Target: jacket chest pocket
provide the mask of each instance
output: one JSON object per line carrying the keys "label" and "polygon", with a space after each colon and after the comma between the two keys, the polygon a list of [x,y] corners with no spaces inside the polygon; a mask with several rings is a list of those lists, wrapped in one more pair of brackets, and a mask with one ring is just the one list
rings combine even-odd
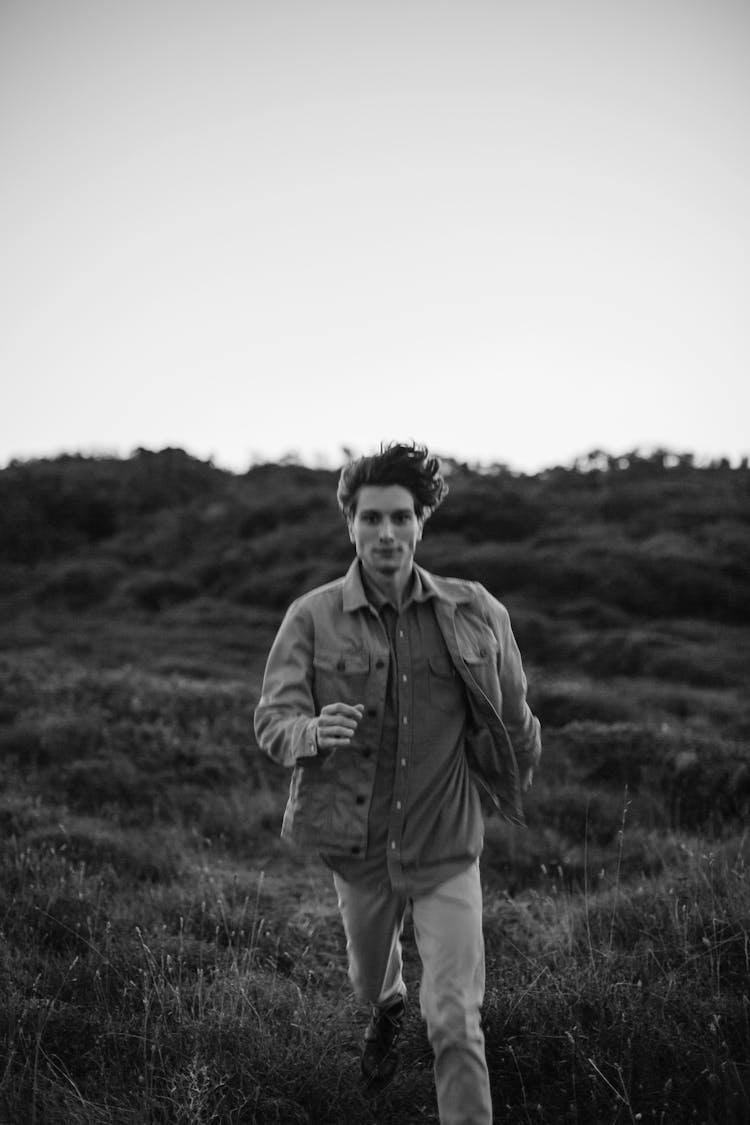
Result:
{"label": "jacket chest pocket", "polygon": [[459,646],[460,655],[472,678],[495,705],[499,705],[501,697],[498,670],[499,651],[495,637],[483,638]]}
{"label": "jacket chest pocket", "polygon": [[360,651],[319,651],[314,655],[313,666],[313,691],[317,710],[330,703],[341,702],[353,705],[363,701],[370,672],[370,653]]}
{"label": "jacket chest pocket", "polygon": [[461,657],[466,664],[471,668],[478,666],[491,666],[496,665],[498,657],[498,649],[496,643],[479,643],[474,645],[465,644],[461,645],[459,649]]}

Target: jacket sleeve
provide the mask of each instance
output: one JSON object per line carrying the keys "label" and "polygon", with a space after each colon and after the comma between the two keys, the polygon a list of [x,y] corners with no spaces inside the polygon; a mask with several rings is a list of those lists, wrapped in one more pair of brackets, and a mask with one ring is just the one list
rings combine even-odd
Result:
{"label": "jacket sleeve", "polygon": [[309,613],[295,603],[290,607],[279,629],[268,656],[259,703],[255,711],[254,728],[258,744],[273,760],[284,766],[293,767],[298,759],[315,756],[317,752],[315,737],[317,723],[312,689],[313,675],[313,625]]}
{"label": "jacket sleeve", "polygon": [[523,669],[521,655],[512,630],[509,613],[503,605],[487,593],[493,620],[493,629],[499,641],[498,670],[502,695],[502,720],[511,741],[521,776],[538,764],[542,753],[540,721],[532,713],[526,700],[527,680]]}

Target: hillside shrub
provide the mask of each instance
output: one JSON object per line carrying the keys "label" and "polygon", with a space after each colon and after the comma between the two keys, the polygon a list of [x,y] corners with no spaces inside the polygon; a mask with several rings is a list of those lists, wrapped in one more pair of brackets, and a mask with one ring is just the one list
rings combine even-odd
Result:
{"label": "hillside shrub", "polygon": [[499,477],[486,477],[476,476],[467,488],[456,482],[451,484],[452,495],[449,502],[444,502],[431,519],[430,532],[437,535],[447,532],[458,532],[470,543],[525,540],[533,536],[544,522],[546,515],[539,503],[526,494],[522,484],[512,484]]}
{"label": "hillside shrub", "polygon": [[[547,749],[549,771],[563,781],[575,779],[593,794],[599,791],[639,794],[643,792],[657,798],[662,811],[661,822],[674,829],[718,835],[734,830],[750,817],[750,765],[744,745],[693,729],[677,730],[633,723],[606,724],[588,721],[571,723],[549,735]],[[649,801],[650,817],[654,815],[654,804]]]}
{"label": "hillside shrub", "polygon": [[101,730],[95,719],[87,715],[49,713],[36,716],[23,717],[6,728],[0,728],[0,760],[13,756],[24,769],[55,768],[82,755],[86,756],[95,751],[100,744]]}
{"label": "hillside shrub", "polygon": [[51,791],[64,797],[74,811],[92,814],[101,814],[107,809],[121,808],[128,811],[145,803],[153,804],[153,793],[148,790],[146,780],[133,762],[127,756],[110,751],[105,754],[76,760],[65,766],[54,780],[50,778]]}
{"label": "hillside shrub", "polygon": [[120,888],[126,882],[167,883],[178,875],[181,861],[174,839],[164,833],[141,829],[137,832],[129,832],[105,825],[97,818],[78,818],[64,826],[60,824],[44,826],[28,833],[26,837],[27,846],[32,849],[52,851],[72,865],[80,867],[88,874],[114,875]]}
{"label": "hillside shrub", "polygon": [[645,677],[702,688],[712,687],[723,688],[744,682],[747,657],[744,639],[739,633],[734,643],[726,627],[721,629],[698,622],[692,636],[677,623],[669,630],[662,621],[617,628],[567,629],[561,642],[561,650],[574,664],[600,679],[613,676]]}
{"label": "hillside shrub", "polygon": [[542,827],[546,830],[553,829],[565,840],[580,843],[587,841],[600,845],[610,844],[615,839],[621,827],[623,815],[623,796],[621,792],[589,787],[576,782],[572,782],[552,788],[544,788],[528,804],[528,819],[530,827]]}
{"label": "hillside shrub", "polygon": [[154,512],[163,509],[172,509],[214,496],[222,491],[231,479],[231,474],[217,468],[210,462],[204,462],[191,456],[180,448],[168,448],[158,451],[139,448],[125,464],[123,480],[127,490],[121,500],[125,508],[139,513]]}
{"label": "hillside shrub", "polygon": [[71,560],[62,562],[50,569],[37,587],[36,595],[37,601],[47,605],[54,603],[75,612],[104,602],[113,592],[125,573],[123,565],[112,558],[94,558],[85,560]]}
{"label": "hillside shrub", "polygon": [[330,491],[320,493],[307,486],[295,491],[284,490],[266,497],[261,493],[252,507],[246,502],[237,526],[237,533],[241,539],[254,539],[276,529],[283,524],[294,527],[310,522],[311,515],[315,515],[317,523],[325,527],[331,536],[343,533],[345,529],[335,499],[335,487]]}
{"label": "hillside shrub", "polygon": [[539,674],[533,678],[529,694],[530,704],[545,728],[565,727],[572,723],[593,722],[608,724],[626,722],[636,719],[641,713],[640,703],[610,683],[562,677],[553,680]]}
{"label": "hillside shrub", "polygon": [[122,594],[138,608],[154,613],[197,597],[200,592],[198,583],[190,578],[172,573],[146,572],[137,575],[122,586]]}

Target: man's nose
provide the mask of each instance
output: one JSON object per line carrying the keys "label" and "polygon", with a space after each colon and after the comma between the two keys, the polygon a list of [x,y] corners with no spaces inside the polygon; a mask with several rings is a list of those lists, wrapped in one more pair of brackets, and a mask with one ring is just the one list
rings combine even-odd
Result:
{"label": "man's nose", "polygon": [[384,519],[380,526],[380,539],[384,541],[392,540],[393,536],[393,528],[391,523],[388,519]]}

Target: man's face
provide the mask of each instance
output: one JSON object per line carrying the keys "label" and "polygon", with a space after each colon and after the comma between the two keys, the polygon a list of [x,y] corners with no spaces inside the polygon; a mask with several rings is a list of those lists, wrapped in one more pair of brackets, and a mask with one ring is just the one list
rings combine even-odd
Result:
{"label": "man's face", "polygon": [[406,580],[411,572],[416,546],[422,536],[422,522],[415,513],[413,495],[409,490],[399,485],[377,486],[365,485],[357,493],[355,514],[349,518],[349,534],[364,568],[375,582]]}

